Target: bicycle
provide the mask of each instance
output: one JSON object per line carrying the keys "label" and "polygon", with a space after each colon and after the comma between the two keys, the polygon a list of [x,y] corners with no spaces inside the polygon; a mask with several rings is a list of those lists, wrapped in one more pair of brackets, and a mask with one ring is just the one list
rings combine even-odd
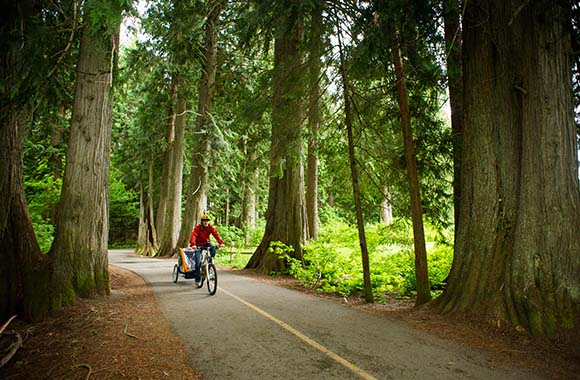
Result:
{"label": "bicycle", "polygon": [[201,275],[201,282],[195,282],[195,286],[198,288],[202,288],[204,281],[208,280],[207,281],[207,287],[209,295],[214,295],[217,290],[217,273],[216,268],[214,264],[213,259],[208,249],[203,249],[200,267]]}
{"label": "bicycle", "polygon": [[[217,290],[217,272],[211,255],[209,249],[204,248],[201,253],[201,257],[200,272],[201,280],[194,283],[197,288],[201,288],[207,279],[207,283],[208,292],[211,296],[215,294]],[[176,284],[180,276],[180,275],[187,279],[194,278],[195,252],[193,249],[180,249],[180,254],[178,259],[178,263],[173,266],[172,279]]]}

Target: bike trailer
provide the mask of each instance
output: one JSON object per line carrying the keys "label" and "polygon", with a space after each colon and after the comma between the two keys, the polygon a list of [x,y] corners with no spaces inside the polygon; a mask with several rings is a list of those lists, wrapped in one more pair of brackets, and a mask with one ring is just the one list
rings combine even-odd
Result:
{"label": "bike trailer", "polygon": [[189,249],[185,248],[185,249],[180,248],[179,253],[180,257],[178,259],[178,263],[180,272],[183,273],[186,279],[194,278],[195,266],[195,252],[193,249]]}

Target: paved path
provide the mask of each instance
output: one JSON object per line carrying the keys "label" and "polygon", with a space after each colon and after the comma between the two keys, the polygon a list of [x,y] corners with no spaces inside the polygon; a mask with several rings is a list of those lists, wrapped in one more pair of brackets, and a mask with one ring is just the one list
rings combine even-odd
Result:
{"label": "paved path", "polygon": [[175,260],[139,257],[126,250],[111,250],[108,256],[111,264],[136,272],[153,288],[168,320],[187,346],[192,367],[203,374],[204,379],[232,380],[237,379],[385,379],[408,380],[414,379],[441,380],[445,379],[528,380],[543,379],[534,374],[525,373],[509,368],[493,368],[483,353],[442,340],[412,329],[401,322],[376,316],[332,302],[218,269],[218,290],[215,296],[209,296],[206,287],[196,290],[192,280],[179,279],[176,285],[170,279]]}

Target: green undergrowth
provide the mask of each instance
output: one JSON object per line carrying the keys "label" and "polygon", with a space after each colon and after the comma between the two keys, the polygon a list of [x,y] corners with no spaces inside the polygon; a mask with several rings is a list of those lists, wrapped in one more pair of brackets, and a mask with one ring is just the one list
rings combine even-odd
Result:
{"label": "green undergrowth", "polygon": [[[303,260],[297,260],[288,255],[288,247],[281,243],[277,242],[271,244],[271,251],[284,258],[289,262],[289,274],[299,280],[303,286],[323,292],[339,294],[346,297],[364,290],[361,253],[356,227],[340,222],[332,222],[320,228],[319,240],[310,242],[305,246]],[[405,220],[398,220],[389,225],[377,224],[367,226],[366,233],[371,275],[371,284],[375,300],[383,303],[388,295],[403,298],[414,297],[416,290],[416,283],[414,265],[413,240],[412,226]],[[442,290],[452,262],[453,248],[442,240],[441,236],[433,228],[427,227],[426,232],[429,274],[431,287],[434,297]]]}

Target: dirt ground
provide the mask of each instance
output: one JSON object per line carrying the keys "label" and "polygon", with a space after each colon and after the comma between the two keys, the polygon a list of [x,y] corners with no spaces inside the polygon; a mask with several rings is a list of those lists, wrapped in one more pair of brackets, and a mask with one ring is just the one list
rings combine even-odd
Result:
{"label": "dirt ground", "polygon": [[[16,354],[0,371],[0,379],[8,380],[13,379],[41,380],[48,379],[89,379],[110,380],[114,379],[149,380],[193,380],[202,378],[188,364],[185,347],[182,341],[174,335],[169,324],[165,319],[151,289],[135,273],[111,266],[111,296],[79,301],[75,306],[67,308],[56,316],[40,323],[28,324],[16,319],[7,327],[6,331],[16,331],[23,337],[23,344]],[[295,280],[285,277],[273,278],[257,275],[247,270],[240,273],[283,286],[314,294],[318,296],[365,310],[371,313],[404,320],[416,328],[437,336],[489,352],[495,363],[512,365],[544,375],[547,379],[564,380],[580,379],[580,348],[560,345],[554,342],[530,337],[526,335],[504,331],[469,321],[450,320],[424,310],[413,310],[411,301],[390,300],[384,305],[367,305],[361,300],[319,295],[299,287]]]}

